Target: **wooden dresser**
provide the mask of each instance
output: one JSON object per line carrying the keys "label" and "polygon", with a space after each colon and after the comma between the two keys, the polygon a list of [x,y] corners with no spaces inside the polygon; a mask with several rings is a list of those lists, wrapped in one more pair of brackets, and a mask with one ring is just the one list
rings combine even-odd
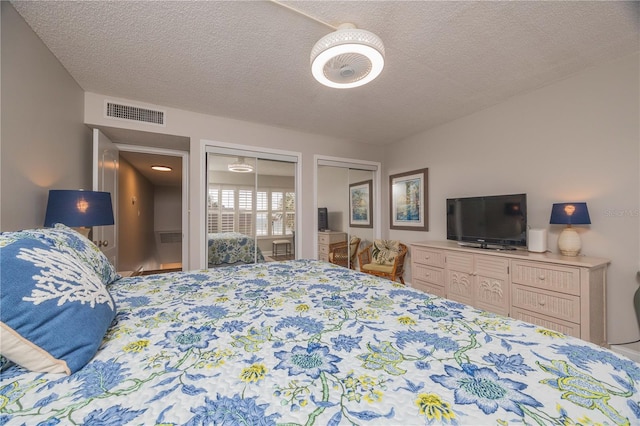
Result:
{"label": "wooden dresser", "polygon": [[532,253],[522,250],[508,250],[498,251],[464,247],[449,241],[429,241],[411,244],[412,287],[482,309],[529,322],[601,345],[606,347],[606,271],[610,260],[583,256],[569,257],[547,253]]}
{"label": "wooden dresser", "polygon": [[328,262],[329,260],[330,245],[335,243],[342,242],[346,241],[346,233],[337,231],[319,231],[318,234],[318,259],[323,261]]}

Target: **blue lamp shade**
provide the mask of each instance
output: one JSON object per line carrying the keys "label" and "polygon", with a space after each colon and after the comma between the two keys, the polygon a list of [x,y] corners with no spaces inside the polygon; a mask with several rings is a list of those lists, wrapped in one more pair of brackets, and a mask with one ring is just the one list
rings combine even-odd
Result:
{"label": "blue lamp shade", "polygon": [[114,224],[114,218],[111,198],[111,194],[107,192],[75,190],[50,190],[49,194],[44,226],[50,227],[57,223],[61,223],[70,227],[88,227]]}
{"label": "blue lamp shade", "polygon": [[550,220],[550,224],[582,225],[591,224],[590,218],[586,202],[578,202],[576,203],[557,203],[553,204]]}

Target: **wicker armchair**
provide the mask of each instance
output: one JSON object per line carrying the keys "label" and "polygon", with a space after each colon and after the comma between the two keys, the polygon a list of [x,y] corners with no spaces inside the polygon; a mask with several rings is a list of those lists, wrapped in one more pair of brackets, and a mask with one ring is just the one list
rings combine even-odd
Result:
{"label": "wicker armchair", "polygon": [[348,268],[355,269],[356,258],[361,239],[352,235],[349,245],[346,241],[331,244],[329,250],[329,262]]}
{"label": "wicker armchair", "polygon": [[363,249],[358,255],[361,271],[373,275],[387,278],[393,281],[397,279],[403,284],[404,263],[406,255],[408,251],[407,246],[397,241],[389,240],[375,240],[374,242]]}

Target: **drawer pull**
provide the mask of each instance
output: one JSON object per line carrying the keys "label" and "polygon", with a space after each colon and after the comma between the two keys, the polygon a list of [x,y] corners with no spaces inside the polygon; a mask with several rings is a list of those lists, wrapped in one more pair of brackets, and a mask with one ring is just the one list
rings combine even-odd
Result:
{"label": "drawer pull", "polygon": [[544,298],[540,298],[542,299],[539,299],[538,303],[540,306],[544,306],[546,302]]}
{"label": "drawer pull", "polygon": [[545,276],[543,275],[541,275],[537,278],[541,281],[544,281],[545,280]]}

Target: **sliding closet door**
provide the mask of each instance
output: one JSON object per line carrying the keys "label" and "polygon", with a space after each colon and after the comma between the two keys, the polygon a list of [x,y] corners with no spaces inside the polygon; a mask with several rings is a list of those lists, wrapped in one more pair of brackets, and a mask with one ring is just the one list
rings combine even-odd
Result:
{"label": "sliding closet door", "polygon": [[206,217],[207,237],[207,266],[211,268],[237,263],[254,263],[257,259],[255,208],[255,200],[256,168],[257,158],[211,153],[207,156],[207,213]]}
{"label": "sliding closet door", "polygon": [[219,148],[207,153],[207,191],[206,240],[207,266],[211,268],[241,263],[251,263],[278,260],[295,259],[296,199],[296,172],[297,158],[290,156]]}
{"label": "sliding closet door", "polygon": [[[373,242],[380,230],[376,228],[377,215],[379,210],[376,198],[377,190],[377,165],[363,165],[333,160],[318,160],[317,165],[317,174],[316,203],[318,208],[326,208],[328,215],[328,227],[330,232],[318,230],[318,259],[328,261],[359,270],[357,256],[352,256]],[[335,250],[341,241],[347,245],[345,262],[344,251]]]}
{"label": "sliding closet door", "polygon": [[[374,172],[370,170],[363,170],[350,168],[348,171],[349,187],[348,234],[349,232],[350,249],[358,252],[372,243],[375,238],[374,225],[374,205]],[[357,257],[352,260],[357,264],[349,266],[358,270]]]}
{"label": "sliding closet door", "polygon": [[285,161],[258,159],[256,219],[257,227],[256,231],[260,248],[266,256],[266,260],[290,260],[295,258],[296,204],[295,163]]}

